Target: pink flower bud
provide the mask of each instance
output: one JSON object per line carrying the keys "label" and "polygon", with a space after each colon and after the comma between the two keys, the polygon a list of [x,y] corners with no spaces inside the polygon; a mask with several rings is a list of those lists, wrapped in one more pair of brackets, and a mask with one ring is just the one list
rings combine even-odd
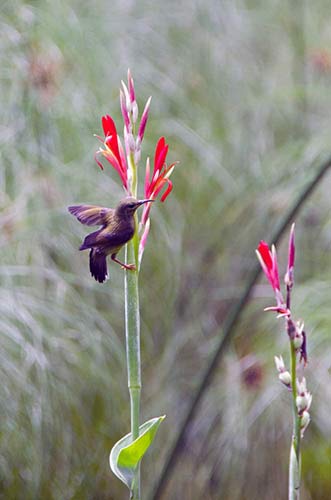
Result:
{"label": "pink flower bud", "polygon": [[133,79],[131,75],[130,69],[128,69],[127,77],[128,81],[129,93],[129,97],[132,104],[135,100],[135,94],[134,83]]}
{"label": "pink flower bud", "polygon": [[146,126],[148,118],[150,105],[151,101],[151,97],[150,96],[146,103],[140,122],[138,133],[138,138],[136,139],[140,141],[140,143],[141,143],[143,139]]}
{"label": "pink flower bud", "polygon": [[273,245],[270,252],[268,244],[262,240],[260,243],[256,252],[262,268],[274,291],[279,291],[280,289],[278,266],[276,251]]}
{"label": "pink flower bud", "polygon": [[131,131],[131,127],[129,113],[128,111],[126,99],[124,94],[122,90],[120,90],[120,102],[121,110],[123,118],[126,131],[129,132]]}
{"label": "pink flower bud", "polygon": [[291,288],[293,288],[292,287],[294,283],[294,274],[295,252],[295,247],[294,234],[295,224],[293,223],[291,227],[291,229],[289,241],[288,258],[288,262],[287,269],[284,280],[286,285]]}

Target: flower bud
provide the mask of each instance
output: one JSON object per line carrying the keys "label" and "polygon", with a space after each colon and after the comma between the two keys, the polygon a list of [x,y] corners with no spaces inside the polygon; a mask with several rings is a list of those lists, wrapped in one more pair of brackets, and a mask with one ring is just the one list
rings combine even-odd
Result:
{"label": "flower bud", "polygon": [[135,123],[136,123],[138,116],[138,105],[136,101],[133,101],[131,105],[132,113],[132,122]]}
{"label": "flower bud", "polygon": [[301,415],[310,408],[312,400],[312,395],[306,389],[303,391],[298,391],[298,395],[296,399],[296,404],[298,411]]}
{"label": "flower bud", "polygon": [[285,367],[284,362],[282,356],[276,357],[278,356],[274,356],[274,360],[276,365],[276,368],[279,373],[281,373],[285,371]]}
{"label": "flower bud", "polygon": [[307,392],[306,380],[304,376],[300,382],[297,378],[297,390],[298,394],[303,395]]}
{"label": "flower bud", "polygon": [[305,410],[302,415],[300,424],[302,436],[305,430],[308,426],[310,422],[311,418],[309,412],[306,410]]}
{"label": "flower bud", "polygon": [[127,132],[126,128],[124,128],[124,132],[125,146],[127,154],[128,155],[133,152],[135,151],[135,142],[133,134],[131,132]]}
{"label": "flower bud", "polygon": [[288,387],[292,386],[291,385],[291,376],[289,372],[287,371],[283,371],[285,372],[280,373],[278,377],[281,382]]}
{"label": "flower bud", "polygon": [[288,255],[288,259],[287,272],[286,272],[284,280],[287,287],[292,288],[292,287],[294,283],[294,272],[295,252],[295,248],[294,233],[295,225],[293,222],[291,229],[289,243]]}
{"label": "flower bud", "polygon": [[302,413],[307,408],[308,402],[306,395],[300,395],[296,397],[296,405],[299,413]]}
{"label": "flower bud", "polygon": [[304,411],[301,418],[301,426],[300,424],[301,432],[301,438],[305,437],[304,436],[304,433],[309,424],[311,419],[309,414],[308,411]]}

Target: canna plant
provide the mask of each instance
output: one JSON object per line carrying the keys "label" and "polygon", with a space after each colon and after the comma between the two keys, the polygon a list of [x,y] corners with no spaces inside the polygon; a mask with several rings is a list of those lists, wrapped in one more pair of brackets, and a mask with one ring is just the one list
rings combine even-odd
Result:
{"label": "canna plant", "polygon": [[299,500],[300,496],[301,468],[301,440],[310,421],[309,409],[312,401],[312,395],[307,389],[306,380],[302,374],[307,362],[307,355],[306,336],[303,322],[293,320],[291,309],[291,295],[294,282],[295,249],[294,228],[294,223],[290,231],[287,268],[284,279],[286,290],[285,301],[281,292],[277,257],[276,250],[273,245],[270,250],[267,242],[261,241],[256,252],[262,268],[273,290],[276,301],[276,306],[268,307],[264,310],[276,312],[279,318],[283,318],[285,322],[285,328],[289,340],[290,362],[289,371],[286,367],[282,356],[275,356],[275,362],[279,380],[290,391],[292,402],[293,428],[291,445],[290,450],[288,500]]}
{"label": "canna plant", "polygon": [[[140,462],[153,440],[160,424],[166,416],[156,417],[140,425],[140,402],[141,386],[139,287],[139,273],[144,252],[150,229],[150,214],[153,203],[160,195],[161,203],[166,200],[173,188],[170,177],[177,163],[165,164],[169,148],[163,136],[158,140],[155,150],[152,168],[148,157],[144,174],[144,199],[137,199],[139,170],[138,165],[141,158],[141,149],[149,114],[151,96],[147,101],[138,126],[139,114],[133,79],[129,69],[127,86],[122,80],[122,87],[120,91],[120,104],[124,125],[124,148],[118,135],[114,120],[108,115],[102,116],[103,137],[97,136],[101,144],[95,155],[95,159],[100,168],[104,169],[103,158],[107,161],[119,175],[126,197],[113,209],[92,205],[77,205],[67,208],[81,223],[89,226],[98,225],[100,229],[86,236],[80,250],[90,249],[90,274],[101,284],[108,278],[107,259],[108,255],[125,270],[124,288],[125,298],[125,329],[128,381],[130,400],[131,429],[129,433],[123,437],[115,444],[110,453],[110,466],[113,472],[130,489],[130,499],[137,500],[141,499],[140,482]],[[125,263],[117,259],[117,254],[125,245]],[[142,217],[138,220],[137,209],[143,205]]]}

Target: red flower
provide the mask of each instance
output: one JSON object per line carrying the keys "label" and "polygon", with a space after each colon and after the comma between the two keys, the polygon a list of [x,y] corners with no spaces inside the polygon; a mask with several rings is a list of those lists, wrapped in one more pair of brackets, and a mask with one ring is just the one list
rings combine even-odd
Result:
{"label": "red flower", "polygon": [[294,274],[295,252],[295,241],[294,236],[295,224],[293,223],[291,227],[290,237],[289,239],[288,256],[288,260],[287,271],[285,275],[285,283],[288,287],[292,288],[292,287],[294,283]]}
{"label": "red flower", "polygon": [[[150,173],[150,163],[148,158],[146,165],[145,186],[145,197],[149,199],[155,199],[166,185],[167,186],[161,197],[161,202],[163,202],[169,195],[172,190],[173,185],[169,178],[177,162],[172,163],[169,167],[166,164],[166,158],[169,146],[165,142],[165,138],[161,136],[156,146],[154,158],[154,166],[152,176]],[[142,223],[145,224],[148,218],[150,209],[150,204],[147,204],[144,209],[142,217]]]}
{"label": "red flower", "polygon": [[276,251],[274,246],[272,246],[272,250],[271,252],[267,243],[263,241],[261,241],[256,252],[262,267],[262,268],[274,291],[280,291],[280,287],[279,278],[277,258]]}
{"label": "red flower", "polygon": [[96,161],[102,170],[104,165],[98,160],[98,154],[104,156],[113,167],[117,171],[121,178],[124,189],[128,192],[128,168],[123,148],[119,140],[115,124],[111,116],[107,115],[102,117],[102,124],[105,137],[104,139],[98,137],[104,146],[104,149],[100,147],[95,156]]}

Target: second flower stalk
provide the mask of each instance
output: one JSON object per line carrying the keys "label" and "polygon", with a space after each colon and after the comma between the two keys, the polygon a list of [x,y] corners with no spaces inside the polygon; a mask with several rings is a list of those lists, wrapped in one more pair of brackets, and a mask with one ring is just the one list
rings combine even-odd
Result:
{"label": "second flower stalk", "polygon": [[291,295],[294,282],[295,248],[295,228],[293,223],[291,228],[288,251],[288,262],[284,280],[286,288],[286,295],[284,300],[280,287],[278,264],[276,250],[273,245],[270,250],[266,242],[261,241],[256,252],[262,268],[273,290],[276,301],[276,306],[267,307],[265,311],[273,311],[285,320],[285,326],[290,345],[290,368],[286,367],[282,356],[274,356],[279,379],[286,388],[291,391],[292,397],[293,430],[289,466],[289,500],[298,500],[300,495],[301,465],[301,440],[310,421],[309,409],[313,398],[307,389],[305,377],[298,378],[298,365],[302,363],[302,370],[307,362],[306,336],[303,322],[293,320],[291,309]]}

